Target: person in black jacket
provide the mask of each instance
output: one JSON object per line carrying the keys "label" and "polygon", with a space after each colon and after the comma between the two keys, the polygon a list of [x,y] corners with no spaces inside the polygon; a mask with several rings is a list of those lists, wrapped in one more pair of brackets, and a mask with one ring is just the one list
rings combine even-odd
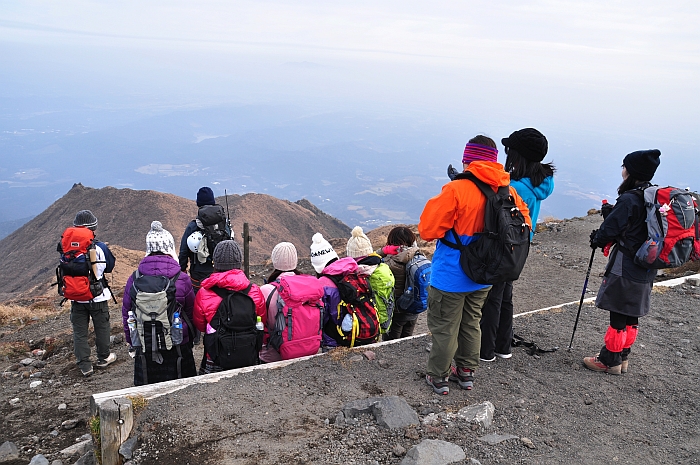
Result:
{"label": "person in black jacket", "polygon": [[[186,272],[189,264],[189,274],[196,295],[201,286],[201,282],[214,272],[212,260],[213,251],[219,242],[232,239],[231,229],[224,208],[217,204],[212,189],[208,187],[203,187],[198,190],[196,201],[199,208],[197,217],[188,224],[182,237],[178,257],[182,272]],[[197,240],[188,240],[193,233],[197,233]]]}
{"label": "person in black jacket", "polygon": [[634,263],[635,253],[647,239],[646,212],[643,197],[643,190],[648,187],[659,165],[660,150],[654,149],[634,152],[627,155],[624,159],[622,167],[622,182],[618,189],[619,196],[613,208],[604,210],[604,220],[599,230],[591,232],[591,248],[603,248],[609,244],[613,246],[603,280],[596,299],[596,307],[610,312],[610,324],[604,337],[604,345],[598,355],[584,358],[584,365],[591,370],[619,375],[627,372],[629,354],[638,334],[638,319],[649,312],[651,293],[657,270],[643,268]]}

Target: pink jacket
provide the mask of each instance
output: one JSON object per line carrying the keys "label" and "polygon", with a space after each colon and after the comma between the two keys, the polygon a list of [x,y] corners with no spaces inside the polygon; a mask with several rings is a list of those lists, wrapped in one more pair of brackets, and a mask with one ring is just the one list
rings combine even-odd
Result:
{"label": "pink jacket", "polygon": [[[215,272],[202,281],[202,286],[195,299],[195,305],[193,319],[193,323],[201,333],[206,333],[206,326],[212,319],[217,311],[222,299],[212,289],[214,286],[226,289],[240,291],[248,287],[251,283],[245,275],[243,271],[238,269],[234,269],[223,272]],[[266,317],[265,301],[259,287],[253,283],[248,294],[253,300],[256,307],[256,314],[265,321]]]}

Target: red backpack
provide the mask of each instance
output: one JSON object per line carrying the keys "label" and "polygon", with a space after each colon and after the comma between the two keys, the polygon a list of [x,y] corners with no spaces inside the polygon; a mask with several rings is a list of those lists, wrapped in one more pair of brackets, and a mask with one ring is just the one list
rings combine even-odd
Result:
{"label": "red backpack", "polygon": [[344,336],[346,340],[350,342],[350,347],[376,342],[380,327],[375,298],[367,276],[362,275],[356,272],[352,272],[342,276],[332,275],[325,275],[337,285],[341,301],[337,308],[338,316],[337,320],[342,322],[346,315],[350,315],[352,319],[352,328],[349,332],[345,332],[338,326],[338,333]]}
{"label": "red backpack", "polygon": [[692,259],[700,252],[698,241],[697,204],[694,199],[692,193],[687,190],[671,187],[650,186],[644,189],[634,191],[643,197],[647,215],[646,222],[648,233],[648,238],[637,251],[634,260],[639,266],[651,269],[674,268],[682,265]]}
{"label": "red backpack", "polygon": [[275,299],[277,310],[274,321],[268,321],[270,336],[269,345],[278,350],[282,359],[286,360],[316,354],[320,348],[321,342],[324,311],[323,300],[324,288],[317,278],[307,275],[296,275],[292,276],[283,276],[277,281],[270,283],[276,288],[268,295],[266,308],[270,308],[270,304]]}
{"label": "red backpack", "polygon": [[61,254],[60,262],[56,269],[58,292],[65,300],[84,301],[90,301],[103,292],[103,286],[100,280],[96,279],[93,268],[95,261],[95,236],[93,231],[85,227],[69,227],[64,232],[61,239],[59,250]]}

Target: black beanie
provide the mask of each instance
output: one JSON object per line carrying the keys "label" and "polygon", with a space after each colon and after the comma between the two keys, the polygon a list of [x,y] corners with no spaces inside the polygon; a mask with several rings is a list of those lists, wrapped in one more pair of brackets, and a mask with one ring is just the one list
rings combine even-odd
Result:
{"label": "black beanie", "polygon": [[211,188],[207,187],[203,187],[198,190],[196,202],[198,207],[201,207],[207,205],[215,205],[215,199],[214,194]]}
{"label": "black beanie", "polygon": [[661,152],[657,149],[646,150],[636,151],[629,154],[624,158],[623,163],[629,175],[639,181],[650,181],[653,177],[660,163],[659,156],[660,158]]}
{"label": "black beanie", "polygon": [[533,162],[541,162],[547,154],[548,148],[548,142],[545,136],[535,128],[526,128],[513,132],[509,137],[501,139],[502,144],[506,147],[514,149],[524,158]]}

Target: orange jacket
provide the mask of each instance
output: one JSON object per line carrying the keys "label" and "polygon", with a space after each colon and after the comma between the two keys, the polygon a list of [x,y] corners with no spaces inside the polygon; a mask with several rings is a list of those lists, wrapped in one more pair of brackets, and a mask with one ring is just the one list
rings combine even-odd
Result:
{"label": "orange jacket", "polygon": [[[443,186],[441,193],[428,200],[420,218],[418,229],[421,238],[428,241],[443,238],[453,226],[464,246],[478,238],[477,234],[483,232],[486,198],[472,181],[464,179],[452,181]],[[438,241],[433,259],[431,282],[431,286],[446,292],[471,292],[488,286],[475,283],[465,275],[459,264],[459,251],[448,247]],[[476,161],[470,163],[466,171],[473,173],[476,177],[493,187],[494,192],[501,186],[509,185],[510,177],[501,164],[494,162]],[[528,225],[532,226],[527,205],[520,197],[514,187],[509,187],[511,192]],[[450,235],[447,240],[456,240]]]}

